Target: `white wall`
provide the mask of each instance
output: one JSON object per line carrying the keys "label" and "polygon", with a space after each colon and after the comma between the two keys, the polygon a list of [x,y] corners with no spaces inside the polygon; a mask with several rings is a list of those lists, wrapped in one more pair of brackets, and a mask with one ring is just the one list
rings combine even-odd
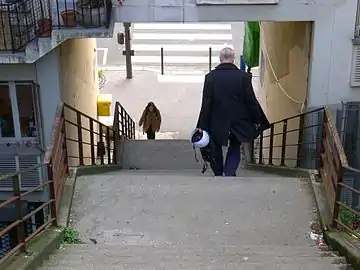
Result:
{"label": "white wall", "polygon": [[59,57],[57,52],[58,51],[54,50],[49,53],[40,59],[35,63],[37,77],[36,81],[40,86],[40,105],[42,117],[43,136],[44,140],[45,146],[47,146],[50,139],[54,117],[57,106],[60,102],[60,66]]}
{"label": "white wall", "polygon": [[352,56],[352,41],[355,25],[357,4],[357,0],[346,0],[343,5],[339,5],[335,10],[327,15],[321,17],[315,21],[312,60],[310,70],[310,86],[308,96],[308,107],[312,107],[327,104],[334,104],[349,100],[360,101],[360,88],[350,88],[350,75]]}
{"label": "white wall", "polygon": [[116,21],[121,22],[126,21],[135,22],[209,22],[220,21],[224,22],[247,21],[269,21],[273,20],[282,21],[312,21],[320,17],[328,16],[334,7],[341,7],[344,3],[353,2],[357,0],[280,0],[278,5],[224,5],[222,1],[218,0],[222,5],[211,5],[197,6],[195,0],[159,0],[155,1],[149,0],[133,0],[131,1],[124,1],[124,5],[120,7],[116,7]]}

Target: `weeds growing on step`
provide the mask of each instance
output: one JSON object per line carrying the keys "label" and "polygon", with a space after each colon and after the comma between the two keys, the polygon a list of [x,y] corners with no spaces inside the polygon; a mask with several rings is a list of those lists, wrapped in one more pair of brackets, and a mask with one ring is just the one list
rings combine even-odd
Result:
{"label": "weeds growing on step", "polygon": [[63,242],[67,244],[76,244],[80,243],[80,235],[78,231],[70,227],[65,227],[63,230]]}
{"label": "weeds growing on step", "polygon": [[[340,207],[339,216],[340,222],[347,226],[351,229],[357,231],[360,229],[360,217],[353,212],[349,210],[344,207]],[[356,207],[355,211],[359,211],[360,209]]]}

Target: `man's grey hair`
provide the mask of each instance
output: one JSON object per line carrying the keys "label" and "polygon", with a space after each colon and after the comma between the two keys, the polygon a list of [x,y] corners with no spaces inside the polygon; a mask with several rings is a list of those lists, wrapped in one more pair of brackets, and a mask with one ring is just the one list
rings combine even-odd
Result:
{"label": "man's grey hair", "polygon": [[235,59],[235,53],[233,49],[228,47],[224,47],[226,48],[221,49],[220,54],[220,62],[223,63],[233,63]]}

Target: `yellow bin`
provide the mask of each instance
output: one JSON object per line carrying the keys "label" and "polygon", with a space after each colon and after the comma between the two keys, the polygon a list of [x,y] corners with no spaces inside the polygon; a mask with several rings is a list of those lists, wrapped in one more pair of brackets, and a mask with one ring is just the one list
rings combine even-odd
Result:
{"label": "yellow bin", "polygon": [[110,94],[99,94],[97,98],[97,112],[98,116],[110,116],[110,109],[112,101],[112,95]]}

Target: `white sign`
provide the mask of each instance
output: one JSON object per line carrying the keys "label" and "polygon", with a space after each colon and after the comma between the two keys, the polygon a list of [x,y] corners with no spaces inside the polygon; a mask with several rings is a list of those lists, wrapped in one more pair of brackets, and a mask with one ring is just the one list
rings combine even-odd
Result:
{"label": "white sign", "polygon": [[278,4],[279,2],[279,0],[196,0],[196,4],[199,5],[249,5],[268,4]]}

